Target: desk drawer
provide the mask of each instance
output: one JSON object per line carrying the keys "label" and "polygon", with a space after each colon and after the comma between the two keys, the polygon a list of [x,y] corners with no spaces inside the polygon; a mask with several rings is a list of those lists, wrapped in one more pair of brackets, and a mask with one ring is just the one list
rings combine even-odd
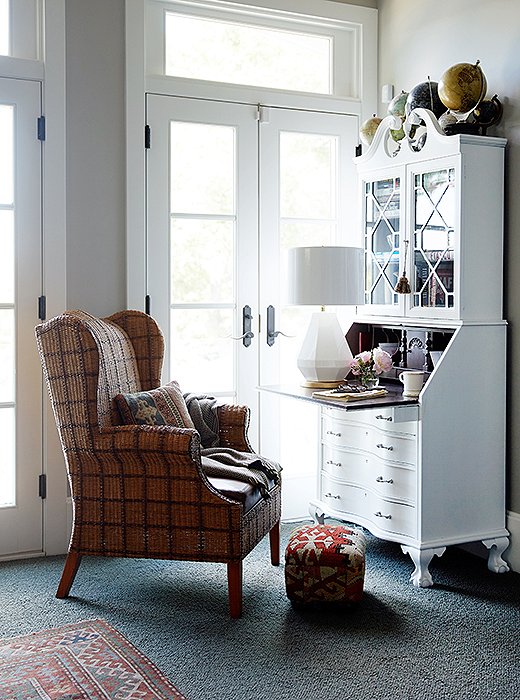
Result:
{"label": "desk drawer", "polygon": [[339,482],[345,482],[365,488],[369,488],[381,497],[405,501],[412,504],[416,502],[416,473],[413,466],[396,466],[376,457],[359,452],[353,452],[333,448],[322,444],[322,470],[326,474]]}
{"label": "desk drawer", "polygon": [[372,524],[375,528],[388,533],[406,535],[412,537],[416,537],[416,508],[412,505],[388,500],[380,497],[369,489],[339,482],[322,472],[321,479],[321,500],[333,510],[344,515],[347,520],[351,517],[354,521],[368,526]]}
{"label": "desk drawer", "polygon": [[390,431],[380,430],[371,426],[353,425],[324,416],[322,420],[322,442],[330,447],[347,449],[351,451],[363,451],[386,461],[407,463],[415,466],[417,457],[417,443],[416,436],[397,433]]}
{"label": "desk drawer", "polygon": [[371,426],[383,430],[416,435],[419,416],[419,405],[407,405],[405,406],[394,406],[357,410],[353,410],[351,406],[347,409],[343,409],[334,407],[322,407],[322,415],[327,418],[357,425]]}

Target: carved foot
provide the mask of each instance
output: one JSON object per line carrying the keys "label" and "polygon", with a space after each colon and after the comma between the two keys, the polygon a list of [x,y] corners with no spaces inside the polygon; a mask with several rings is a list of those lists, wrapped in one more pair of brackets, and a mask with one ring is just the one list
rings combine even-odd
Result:
{"label": "carved foot", "polygon": [[325,518],[325,512],[321,506],[316,502],[309,502],[309,511],[310,515],[314,522],[323,525]]}
{"label": "carved foot", "polygon": [[403,545],[401,545],[402,550],[405,554],[409,554],[415,566],[415,569],[409,578],[415,587],[429,587],[433,586],[433,580],[428,567],[434,555],[441,556],[445,551],[445,547],[436,548],[421,550]]}
{"label": "carved foot", "polygon": [[506,561],[501,556],[509,545],[509,537],[501,537],[488,540],[483,540],[483,544],[489,549],[488,562],[488,569],[495,573],[503,573],[508,572],[510,568]]}

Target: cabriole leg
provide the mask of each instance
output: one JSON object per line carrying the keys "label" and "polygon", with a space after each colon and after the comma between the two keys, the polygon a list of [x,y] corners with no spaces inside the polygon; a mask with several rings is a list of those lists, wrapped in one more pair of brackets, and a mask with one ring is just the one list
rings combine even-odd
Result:
{"label": "cabriole leg", "polygon": [[501,537],[488,540],[483,540],[483,544],[489,549],[488,562],[488,569],[495,573],[503,573],[508,572],[510,568],[506,561],[502,557],[502,555],[509,545],[509,537]]}
{"label": "cabriole leg", "polygon": [[406,545],[401,545],[402,551],[410,556],[415,566],[415,569],[409,578],[415,587],[429,587],[433,586],[433,580],[428,568],[431,561],[434,555],[441,556],[445,551],[445,547],[420,550]]}

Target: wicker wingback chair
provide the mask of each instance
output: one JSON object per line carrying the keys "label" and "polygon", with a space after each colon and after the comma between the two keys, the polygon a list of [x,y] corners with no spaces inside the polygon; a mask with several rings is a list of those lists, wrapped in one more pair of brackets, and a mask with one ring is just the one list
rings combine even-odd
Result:
{"label": "wicker wingback chair", "polygon": [[[165,426],[121,425],[113,399],[116,394],[151,390],[159,386],[164,347],[162,332],[151,317],[138,311],[124,311],[101,320],[81,311],[69,311],[38,326],[35,332],[63,451],[73,500],[73,524],[69,550],[56,596],[61,599],[68,595],[83,556],[129,557],[227,563],[230,617],[240,617],[242,610],[242,561],[268,532],[272,565],[279,565],[279,533],[281,485],[272,486],[268,499],[261,497],[244,499],[241,487],[234,498],[233,483],[223,494],[202,471],[199,433],[194,429]],[[244,451],[252,451],[246,435],[250,411],[245,407],[221,405],[218,409],[220,445]]]}

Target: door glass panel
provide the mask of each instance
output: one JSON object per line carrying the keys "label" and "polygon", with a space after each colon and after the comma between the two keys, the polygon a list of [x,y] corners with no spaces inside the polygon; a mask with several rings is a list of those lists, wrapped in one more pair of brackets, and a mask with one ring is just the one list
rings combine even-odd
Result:
{"label": "door glass panel", "polygon": [[172,218],[171,231],[171,303],[231,303],[233,299],[233,272],[234,222],[226,220],[190,219]]}
{"label": "door glass panel", "polygon": [[13,115],[14,110],[11,105],[0,105],[0,205],[7,205],[12,204],[14,187],[13,150],[13,130],[14,126]]}
{"label": "door glass panel", "polygon": [[414,181],[415,187],[414,214],[414,305],[420,307],[451,308],[454,304],[453,274],[454,266],[455,193],[454,188],[455,172],[454,168],[416,174]]}
{"label": "door glass panel", "polygon": [[0,405],[5,404],[0,409],[0,443],[2,447],[0,462],[0,506],[15,504],[15,451],[14,432],[15,410],[14,406],[15,396],[15,359],[14,272],[14,169],[13,165],[14,147],[14,108],[10,105],[0,105],[0,303],[3,307],[0,311]]}
{"label": "door glass panel", "polygon": [[4,209],[0,208],[0,304],[14,304],[14,213],[12,209]]}
{"label": "door glass panel", "polygon": [[229,388],[234,386],[233,368],[234,359],[229,340],[233,327],[233,309],[173,309],[171,313],[171,331],[170,356],[171,378],[179,381],[181,388],[184,392],[229,394]]}
{"label": "door glass panel", "polygon": [[12,467],[15,460],[15,411],[14,407],[2,407],[0,410],[0,443],[2,446],[2,456],[0,460],[0,507],[15,505],[15,473]]}
{"label": "door glass panel", "polygon": [[166,44],[165,75],[290,90],[331,94],[332,80],[332,38],[328,36],[242,24],[167,12],[165,22],[165,40]]}
{"label": "door glass panel", "polygon": [[171,211],[178,213],[217,214],[231,214],[234,210],[234,128],[218,125],[176,122],[171,122],[171,157],[170,161],[171,173]]}
{"label": "door glass panel", "polygon": [[235,184],[235,127],[172,121],[170,127],[170,288],[171,309],[170,344],[171,376],[179,381],[184,391],[232,395],[235,390],[233,342],[229,339],[233,335],[235,276],[234,272],[236,207]]}
{"label": "door glass panel", "polygon": [[0,55],[9,55],[9,0],[0,0]]}
{"label": "door glass panel", "polygon": [[14,309],[2,309],[0,312],[0,403],[14,402],[15,398],[15,355],[14,350],[15,346],[14,337],[15,330],[14,313]]}
{"label": "door glass panel", "polygon": [[337,138],[325,135],[284,132],[280,135],[280,212],[282,217],[314,218],[312,219],[329,218],[335,217],[335,181],[330,178],[336,174]]}

